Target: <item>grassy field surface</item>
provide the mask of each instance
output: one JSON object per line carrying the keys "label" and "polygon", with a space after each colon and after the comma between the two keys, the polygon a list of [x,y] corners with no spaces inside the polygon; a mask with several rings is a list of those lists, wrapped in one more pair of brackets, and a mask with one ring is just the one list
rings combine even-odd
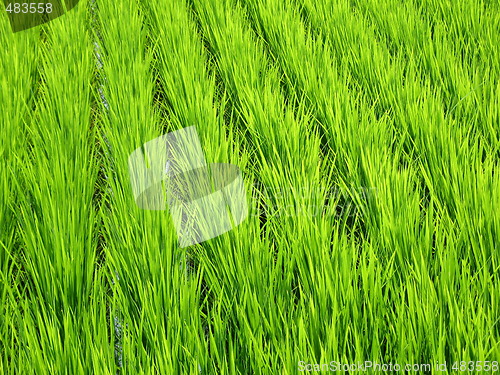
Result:
{"label": "grassy field surface", "polygon": [[[442,373],[435,366],[446,362],[447,373],[477,372],[500,373],[500,5],[497,0],[424,1],[370,0],[93,0],[80,2],[71,12],[41,26],[13,34],[2,7],[0,25],[0,374],[292,374],[331,369],[370,361],[381,364],[415,365],[413,373]],[[141,210],[136,204],[130,183],[128,157],[136,149],[162,134],[195,125],[208,163],[231,163],[241,168],[247,191],[249,217],[233,230],[211,240],[181,249],[169,211]]]}

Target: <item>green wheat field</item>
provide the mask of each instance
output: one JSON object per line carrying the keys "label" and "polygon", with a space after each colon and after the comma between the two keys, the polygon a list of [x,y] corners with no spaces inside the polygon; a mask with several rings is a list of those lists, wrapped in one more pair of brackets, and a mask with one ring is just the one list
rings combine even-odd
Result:
{"label": "green wheat field", "polygon": [[[432,364],[413,373],[500,373],[500,2],[494,0],[101,0],[82,1],[67,14],[41,26],[13,34],[4,7],[0,12],[0,374],[297,374],[338,369],[343,374],[354,373],[345,366],[358,363],[399,364],[404,374],[404,364]],[[150,139],[187,126],[196,126],[208,162],[231,163],[240,167],[247,192],[249,217],[230,232],[193,246],[181,249],[169,211],[142,210],[136,205],[130,183],[128,156]],[[447,372],[436,368],[446,362]]]}

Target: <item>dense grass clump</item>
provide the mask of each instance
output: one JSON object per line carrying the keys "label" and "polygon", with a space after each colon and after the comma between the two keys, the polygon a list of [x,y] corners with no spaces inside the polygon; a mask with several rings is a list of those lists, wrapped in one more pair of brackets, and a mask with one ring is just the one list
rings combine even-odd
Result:
{"label": "dense grass clump", "polygon": [[[126,0],[115,2],[100,0],[81,3],[68,14],[40,27],[13,34],[6,16],[0,17],[0,125],[3,139],[0,149],[0,373],[17,374],[296,374],[315,364],[354,364],[370,361],[381,364],[420,364],[420,373],[439,373],[435,366],[446,362],[448,373],[486,365],[493,371],[500,358],[500,8],[496,1],[296,0]],[[135,204],[129,179],[128,155],[146,142],[168,132],[195,125],[208,163],[233,163],[241,168],[247,189],[249,216],[239,227],[216,238],[181,250],[178,245],[175,228],[167,211],[143,211]]]}

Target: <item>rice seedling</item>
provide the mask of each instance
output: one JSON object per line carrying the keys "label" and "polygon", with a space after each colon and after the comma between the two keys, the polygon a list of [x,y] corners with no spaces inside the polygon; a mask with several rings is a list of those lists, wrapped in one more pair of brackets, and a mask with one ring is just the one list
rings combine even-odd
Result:
{"label": "rice seedling", "polygon": [[[90,1],[41,26],[12,34],[7,16],[0,17],[0,90],[2,141],[0,151],[0,372],[8,374],[290,374],[315,371],[374,372],[384,372],[453,373],[465,370],[499,372],[500,350],[499,246],[500,216],[499,141],[500,65],[498,45],[500,17],[498,2],[465,0],[455,4],[437,1],[243,0]],[[175,209],[145,209],[135,191],[132,155],[163,135],[194,126],[200,141],[185,152],[202,153],[207,163],[229,163],[239,167],[246,190],[249,215],[241,224],[214,238],[182,248],[176,230]],[[145,157],[144,170],[156,162]],[[202,182],[189,186],[199,193]],[[212,225],[223,217],[214,214]]]}

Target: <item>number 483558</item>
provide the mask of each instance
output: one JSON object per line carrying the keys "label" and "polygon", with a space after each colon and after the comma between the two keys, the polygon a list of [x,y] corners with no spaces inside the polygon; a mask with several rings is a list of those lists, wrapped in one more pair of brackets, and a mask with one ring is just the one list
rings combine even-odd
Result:
{"label": "number 483558", "polygon": [[6,8],[7,13],[51,13],[53,8],[51,3],[9,3]]}
{"label": "number 483558", "polygon": [[500,370],[499,363],[498,361],[462,361],[458,362],[453,362],[452,370],[461,372],[468,371],[483,372],[481,371],[487,372],[491,371],[492,372],[496,372]]}

